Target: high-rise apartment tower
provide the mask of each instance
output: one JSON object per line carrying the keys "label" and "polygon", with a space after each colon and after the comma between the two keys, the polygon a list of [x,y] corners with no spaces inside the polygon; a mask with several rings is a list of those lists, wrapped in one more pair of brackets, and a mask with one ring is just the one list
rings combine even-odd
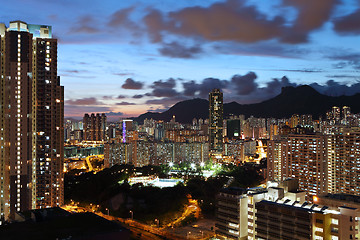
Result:
{"label": "high-rise apartment tower", "polygon": [[213,89],[209,94],[209,132],[210,150],[212,154],[222,154],[223,150],[223,93],[219,90],[221,89]]}
{"label": "high-rise apartment tower", "polygon": [[58,206],[63,204],[63,103],[63,88],[57,75],[57,40],[52,38],[52,30],[51,26],[27,24],[21,21],[12,21],[8,27],[0,22],[0,50],[1,54],[0,61],[0,92],[0,182],[0,212],[1,216],[0,225],[5,220],[13,218],[16,211],[22,211],[30,209]]}
{"label": "high-rise apartment tower", "polygon": [[83,122],[84,126],[83,128],[84,134],[84,140],[89,141],[104,141],[106,138],[106,116],[103,112],[101,115],[99,113],[95,115],[94,112],[90,115],[86,113],[83,118]]}

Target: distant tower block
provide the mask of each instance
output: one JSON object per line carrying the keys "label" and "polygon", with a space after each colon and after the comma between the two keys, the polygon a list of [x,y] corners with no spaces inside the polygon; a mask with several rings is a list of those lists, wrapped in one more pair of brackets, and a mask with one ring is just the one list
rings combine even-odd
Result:
{"label": "distant tower block", "polygon": [[209,134],[210,150],[210,154],[215,155],[221,155],[223,151],[223,93],[219,90],[221,89],[213,89],[209,94]]}

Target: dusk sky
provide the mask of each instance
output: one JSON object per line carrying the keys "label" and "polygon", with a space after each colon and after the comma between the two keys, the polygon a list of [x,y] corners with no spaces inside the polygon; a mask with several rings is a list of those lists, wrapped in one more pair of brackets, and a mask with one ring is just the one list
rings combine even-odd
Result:
{"label": "dusk sky", "polygon": [[58,73],[61,77],[61,83],[65,88],[65,116],[82,117],[84,113],[104,112],[108,115],[121,117],[136,116],[147,111],[162,111],[179,101],[196,97],[207,98],[210,90],[214,88],[222,88],[225,102],[252,103],[263,101],[279,94],[282,86],[294,86],[304,84],[310,84],[320,92],[331,95],[352,94],[360,91],[360,0],[238,0],[221,1],[207,0],[177,1],[171,0],[115,1],[105,0],[99,1],[77,0],[45,1],[41,0],[16,0],[1,2],[0,21],[9,26],[9,21],[20,20],[33,24],[52,25],[54,37],[58,39]]}

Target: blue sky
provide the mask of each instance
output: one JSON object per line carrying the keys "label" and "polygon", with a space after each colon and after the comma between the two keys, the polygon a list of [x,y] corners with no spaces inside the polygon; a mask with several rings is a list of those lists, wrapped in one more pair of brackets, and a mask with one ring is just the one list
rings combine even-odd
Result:
{"label": "blue sky", "polygon": [[8,25],[11,20],[22,20],[28,23],[52,25],[55,37],[59,39],[58,50],[58,73],[65,88],[65,116],[81,117],[86,112],[105,112],[114,117],[136,116],[147,111],[162,111],[179,101],[196,97],[206,98],[209,90],[216,87],[223,89],[225,101],[236,101],[240,103],[250,103],[263,101],[278,94],[283,86],[296,86],[302,84],[310,84],[322,93],[333,95],[345,94],[350,95],[360,91],[360,47],[360,0],[277,0],[273,1],[245,0],[211,1],[207,0],[179,1],[164,0],[150,1],[96,1],[74,0],[51,1],[35,0],[17,0],[2,3],[0,21]]}

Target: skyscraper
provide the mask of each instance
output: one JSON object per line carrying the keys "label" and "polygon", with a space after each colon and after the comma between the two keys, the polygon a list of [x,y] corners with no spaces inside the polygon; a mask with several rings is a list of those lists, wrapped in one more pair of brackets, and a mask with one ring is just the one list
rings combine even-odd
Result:
{"label": "skyscraper", "polygon": [[327,165],[326,136],[321,134],[290,134],[283,139],[268,141],[268,180],[273,181],[282,181],[288,178],[295,178],[299,180],[299,186],[300,190],[306,191],[308,200],[312,200],[312,196],[327,193]]}
{"label": "skyscraper", "polygon": [[91,115],[87,114],[84,115],[83,120],[84,128],[83,126],[84,136],[84,140],[89,141],[104,141],[106,138],[106,116],[103,112],[101,115],[98,113],[95,115],[93,112]]}
{"label": "skyscraper", "polygon": [[63,205],[63,105],[63,88],[60,84],[60,79],[57,75],[57,40],[52,38],[52,30],[51,26],[27,24],[21,21],[13,21],[8,28],[0,22],[1,53],[0,64],[1,77],[0,118],[0,137],[1,141],[0,156],[0,190],[1,196],[0,205],[1,223],[5,220],[13,218],[16,211],[22,211],[34,208],[40,208]]}
{"label": "skyscraper", "polygon": [[219,90],[221,89],[213,89],[209,94],[209,129],[209,136],[210,148],[211,154],[222,154],[223,150],[223,93]]}

